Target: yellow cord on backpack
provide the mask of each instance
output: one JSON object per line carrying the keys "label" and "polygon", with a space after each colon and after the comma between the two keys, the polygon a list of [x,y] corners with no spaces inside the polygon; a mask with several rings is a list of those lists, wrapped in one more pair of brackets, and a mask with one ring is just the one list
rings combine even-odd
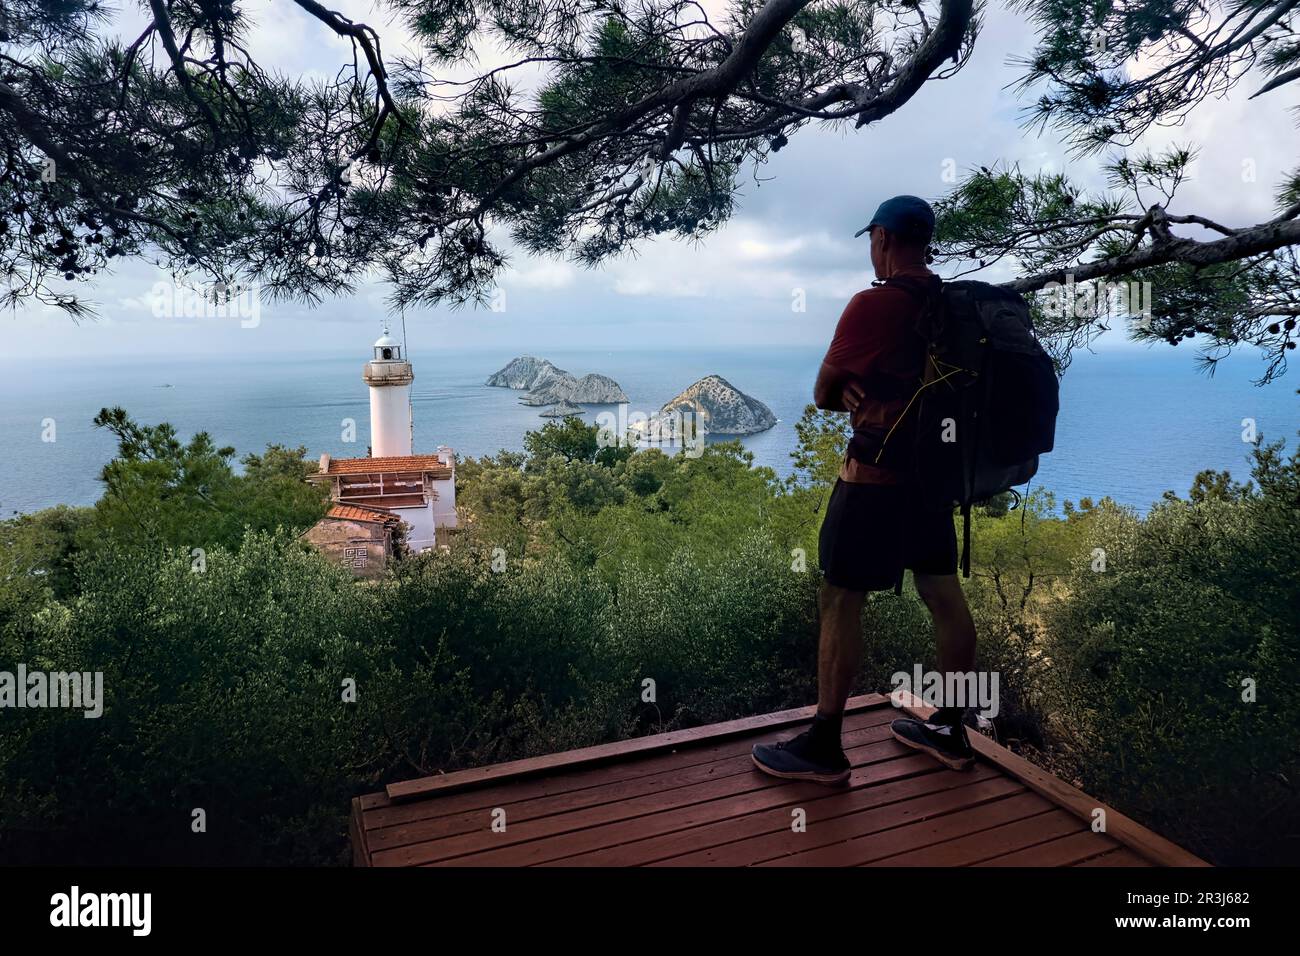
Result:
{"label": "yellow cord on backpack", "polygon": [[[937,384],[958,373],[966,370],[957,366],[950,366],[952,370],[918,388],[885,436],[877,453],[874,463],[878,465],[888,442],[897,427],[906,416],[912,405],[924,389],[933,385]],[[938,372],[939,363],[932,353],[928,357]]]}

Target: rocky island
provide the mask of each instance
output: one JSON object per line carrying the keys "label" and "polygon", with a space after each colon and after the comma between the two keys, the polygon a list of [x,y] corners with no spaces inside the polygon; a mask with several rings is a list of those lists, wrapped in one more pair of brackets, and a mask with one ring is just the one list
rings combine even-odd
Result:
{"label": "rocky island", "polygon": [[540,413],[541,417],[552,418],[561,418],[582,415],[582,409],[576,405],[566,402],[560,402]]}
{"label": "rocky island", "polygon": [[510,361],[506,366],[489,376],[484,385],[528,391],[520,400],[522,404],[533,406],[547,406],[565,403],[572,404],[614,404],[628,402],[627,395],[615,380],[607,376],[593,373],[578,378],[548,361],[531,356],[520,356]]}
{"label": "rocky island", "polygon": [[558,369],[549,361],[531,356],[520,356],[512,360],[503,368],[489,376],[485,383],[486,386],[501,387],[513,389],[531,389],[543,375],[549,372],[567,375],[568,373]]}
{"label": "rocky island", "polygon": [[708,434],[719,435],[744,435],[757,433],[772,428],[778,419],[764,403],[741,392],[720,376],[708,375],[693,384],[663,405],[654,419],[663,421],[678,415],[685,416],[698,415],[701,429]]}

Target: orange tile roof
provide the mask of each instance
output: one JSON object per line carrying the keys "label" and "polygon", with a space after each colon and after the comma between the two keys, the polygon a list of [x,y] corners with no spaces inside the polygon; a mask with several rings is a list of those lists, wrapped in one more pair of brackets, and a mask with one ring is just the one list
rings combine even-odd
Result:
{"label": "orange tile roof", "polygon": [[351,474],[367,474],[413,472],[431,473],[434,478],[452,478],[452,468],[441,461],[436,454],[390,457],[368,457],[341,459],[330,459],[327,471],[319,472],[312,476],[317,478]]}
{"label": "orange tile roof", "polygon": [[348,504],[335,504],[324,517],[329,518],[387,524],[399,522],[400,518],[390,512],[375,508],[365,507]]}

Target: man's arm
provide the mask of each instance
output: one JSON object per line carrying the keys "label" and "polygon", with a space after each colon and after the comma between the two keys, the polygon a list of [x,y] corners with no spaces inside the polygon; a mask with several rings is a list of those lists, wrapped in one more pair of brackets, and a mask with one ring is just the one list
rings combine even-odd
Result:
{"label": "man's arm", "polygon": [[864,396],[861,386],[849,376],[838,368],[823,362],[820,367],[813,389],[814,402],[817,407],[825,410],[854,412]]}
{"label": "man's arm", "polygon": [[855,412],[865,394],[856,375],[845,368],[857,365],[869,357],[871,347],[865,339],[868,329],[862,293],[852,298],[843,312],[825,357],[820,367],[813,389],[814,404],[823,410]]}

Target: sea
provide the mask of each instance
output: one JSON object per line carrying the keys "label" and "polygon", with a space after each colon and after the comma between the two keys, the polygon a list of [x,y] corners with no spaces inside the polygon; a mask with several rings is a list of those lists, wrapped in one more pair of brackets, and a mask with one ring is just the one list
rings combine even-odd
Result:
{"label": "sea", "polygon": [[[365,456],[369,429],[367,389],[360,378],[365,355],[341,354],[293,359],[219,355],[138,359],[62,359],[55,377],[45,363],[0,358],[0,517],[61,505],[90,505],[101,495],[100,470],[114,453],[114,438],[91,422],[101,407],[121,406],[140,423],[170,422],[183,438],[206,430],[218,446],[234,446],[240,456],[276,443],[340,457]],[[1053,491],[1059,509],[1064,501],[1108,496],[1143,513],[1169,489],[1185,495],[1198,470],[1229,470],[1238,480],[1248,477],[1252,437],[1284,438],[1293,449],[1300,423],[1295,371],[1264,387],[1252,384],[1264,368],[1257,354],[1238,353],[1221,362],[1213,378],[1196,369],[1191,353],[1163,348],[1078,352],[1064,378],[1055,450],[1044,458],[1032,486]],[[577,376],[596,371],[617,379],[629,397],[628,412],[654,413],[663,403],[706,374],[718,374],[740,390],[766,403],[780,420],[774,428],[742,439],[755,464],[788,476],[796,440],[794,427],[807,403],[823,350],[797,347],[749,347],[717,351],[534,351]],[[483,385],[486,378],[515,356],[505,349],[423,352],[416,359],[412,397],[415,451],[432,453],[440,444],[472,457],[522,449],[525,432],[543,427],[542,409],[519,404],[520,392]],[[602,411],[617,414],[616,406],[586,406],[586,418],[594,424]]]}

